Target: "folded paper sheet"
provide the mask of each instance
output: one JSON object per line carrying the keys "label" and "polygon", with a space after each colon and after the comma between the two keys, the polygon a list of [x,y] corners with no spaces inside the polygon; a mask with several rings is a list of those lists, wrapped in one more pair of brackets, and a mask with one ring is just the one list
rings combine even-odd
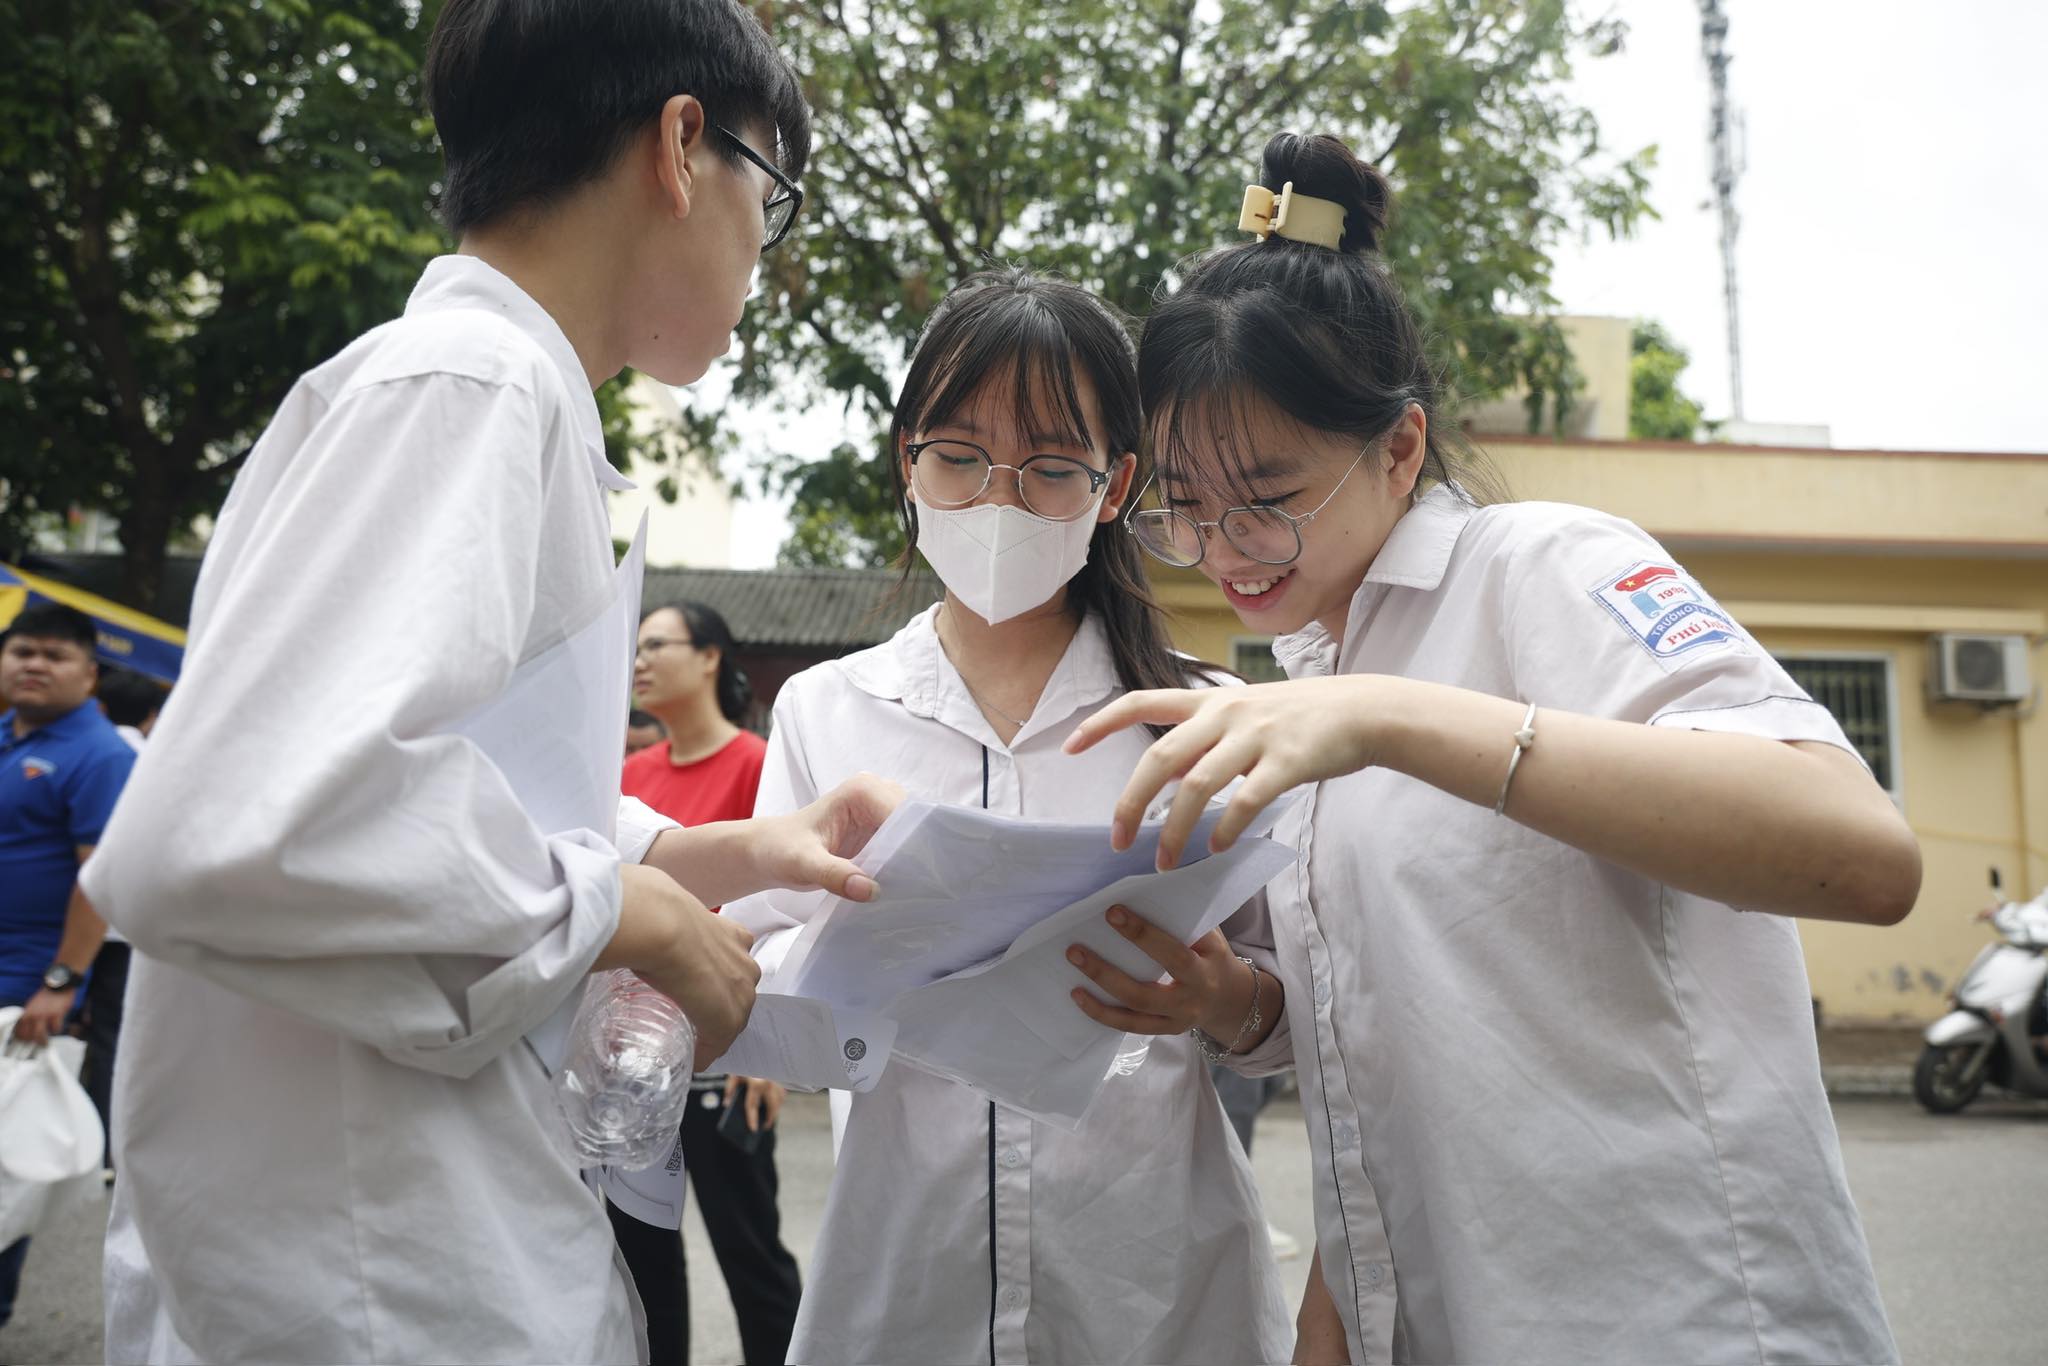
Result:
{"label": "folded paper sheet", "polygon": [[[1293,851],[1261,837],[1286,804],[1270,809],[1232,849],[1160,874],[1154,870],[1161,825],[1149,822],[1129,851],[1112,852],[1102,825],[1031,821],[914,800],[895,813],[856,860],[882,887],[874,903],[848,903],[820,894],[783,907],[810,918],[790,951],[762,985],[763,1003],[786,997],[824,1004],[836,1019],[830,1032],[810,1023],[801,1048],[757,1050],[779,1069],[755,1071],[800,1086],[847,1064],[826,1040],[865,1039],[869,1086],[886,1047],[874,1019],[894,1022],[893,1053],[904,1062],[975,1087],[994,1099],[1064,1126],[1074,1126],[1100,1087],[1122,1036],[1083,1016],[1068,994],[1086,980],[1064,957],[1069,944],[1082,943],[1135,977],[1158,977],[1158,965],[1107,926],[1103,913],[1120,902],[1188,943],[1217,926],[1296,858]],[[1201,851],[1222,810],[1208,811],[1188,848]],[[749,1026],[734,1053],[754,1051]],[[771,1028],[788,1034],[787,1014]],[[722,1065],[748,1072],[730,1055]]]}
{"label": "folded paper sheet", "polygon": [[1069,944],[1081,943],[1132,975],[1146,980],[1161,975],[1157,964],[1108,926],[1103,913],[1120,903],[1187,943],[1217,926],[1296,858],[1293,851],[1269,839],[1242,840],[1231,851],[1169,872],[1132,876],[1057,912],[1017,938],[999,960],[960,972],[907,992],[885,1010],[899,1025],[896,1052],[901,1061],[966,1084],[1003,1103],[1064,1127],[1075,1127],[1102,1084],[1123,1036],[1082,1015],[1068,993],[1088,982],[1064,957]]}

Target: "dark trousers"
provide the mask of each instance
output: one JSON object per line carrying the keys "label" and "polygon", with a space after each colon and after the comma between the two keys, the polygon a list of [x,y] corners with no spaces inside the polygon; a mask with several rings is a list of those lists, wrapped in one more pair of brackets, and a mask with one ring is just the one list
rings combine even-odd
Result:
{"label": "dark trousers", "polygon": [[1223,1109],[1247,1156],[1251,1153],[1255,1122],[1259,1114],[1274,1095],[1278,1094],[1281,1084],[1278,1076],[1252,1078],[1242,1076],[1219,1063],[1211,1066],[1212,1079]]}
{"label": "dark trousers", "polygon": [[4,1327],[11,1318],[30,1240],[24,1236],[0,1252],[0,1327]]}
{"label": "dark trousers", "polygon": [[105,1166],[112,1166],[111,1092],[117,1047],[131,956],[130,946],[124,942],[105,942],[95,959],[85,989],[79,1020],[87,1046],[80,1081],[99,1113],[106,1136]]}
{"label": "dark trousers", "polygon": [[[716,1132],[723,1104],[702,1105],[706,1097],[719,1102],[719,1093],[707,1092],[692,1097],[681,1128],[685,1167],[736,1313],[744,1361],[750,1366],[781,1366],[786,1357],[802,1288],[796,1260],[780,1241],[773,1128],[764,1132],[759,1150],[748,1155]],[[680,1232],[649,1226],[607,1205],[615,1235],[646,1310],[651,1366],[680,1366],[688,1360],[689,1308],[685,1256]]]}

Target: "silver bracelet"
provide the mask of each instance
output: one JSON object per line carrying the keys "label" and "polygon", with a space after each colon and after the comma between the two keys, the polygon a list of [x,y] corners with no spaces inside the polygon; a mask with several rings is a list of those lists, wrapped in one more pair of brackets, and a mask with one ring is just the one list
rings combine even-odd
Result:
{"label": "silver bracelet", "polygon": [[1503,815],[1512,782],[1524,752],[1533,746],[1535,739],[1534,723],[1538,707],[1532,701],[1528,708],[1521,727],[1513,736],[1515,747],[1511,754],[1509,765],[1498,795],[1494,810],[1496,817]]}
{"label": "silver bracelet", "polygon": [[1228,1046],[1219,1048],[1198,1026],[1189,1031],[1205,1061],[1212,1065],[1223,1062],[1226,1058],[1235,1054],[1239,1046],[1259,1028],[1262,1022],[1260,976],[1260,968],[1249,958],[1241,954],[1236,957],[1252,970],[1253,982],[1253,997],[1250,1010],[1237,1035]]}

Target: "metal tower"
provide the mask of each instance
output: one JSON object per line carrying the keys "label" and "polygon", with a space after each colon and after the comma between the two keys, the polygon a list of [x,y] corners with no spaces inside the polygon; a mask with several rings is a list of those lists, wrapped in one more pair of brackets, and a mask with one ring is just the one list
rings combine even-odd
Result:
{"label": "metal tower", "polygon": [[1739,112],[1731,109],[1727,92],[1727,69],[1730,61],[1726,45],[1728,25],[1721,0],[1700,0],[1702,50],[1710,81],[1709,137],[1712,154],[1712,176],[1720,218],[1720,244],[1724,277],[1732,420],[1743,418],[1743,400],[1736,257],[1736,246],[1740,223],[1734,195],[1736,182],[1743,169],[1741,161]]}

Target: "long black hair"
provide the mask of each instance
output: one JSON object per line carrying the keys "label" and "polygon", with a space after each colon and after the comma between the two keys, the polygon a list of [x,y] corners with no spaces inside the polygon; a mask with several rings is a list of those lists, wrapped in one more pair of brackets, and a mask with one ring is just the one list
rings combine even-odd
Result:
{"label": "long black hair", "polygon": [[1392,429],[1410,406],[1420,407],[1428,423],[1418,498],[1426,481],[1450,485],[1473,503],[1505,498],[1505,489],[1489,464],[1441,420],[1443,385],[1393,274],[1379,251],[1391,207],[1391,189],[1384,175],[1335,137],[1280,133],[1264,148],[1261,184],[1277,192],[1291,182],[1295,193],[1338,203],[1346,209],[1342,237],[1335,249],[1274,235],[1208,251],[1181,264],[1179,287],[1161,295],[1145,325],[1138,366],[1140,389],[1159,464],[1178,470],[1189,465],[1196,436],[1236,456],[1243,490],[1242,471],[1258,454],[1248,434],[1259,407],[1268,405],[1304,428],[1373,441]]}
{"label": "long black hair", "polygon": [[738,643],[726,620],[716,609],[697,601],[685,600],[659,606],[646,613],[643,620],[663,611],[672,611],[681,617],[689,633],[692,646],[699,650],[718,649],[719,663],[715,685],[717,702],[722,715],[729,721],[743,726],[753,697],[751,684],[737,659]]}
{"label": "long black hair", "polygon": [[[914,434],[971,408],[988,387],[1008,377],[1019,438],[1053,432],[1084,446],[1100,445],[1112,459],[1140,449],[1143,426],[1128,322],[1105,302],[1080,287],[1015,267],[977,273],[952,291],[935,309],[919,340],[895,407],[889,432],[890,472],[907,543],[902,566],[906,578],[914,564],[918,514],[905,480],[901,451]],[[1096,525],[1086,565],[1067,586],[1067,606],[1080,618],[1092,613],[1103,623],[1120,683],[1128,690],[1184,687],[1220,671],[1174,651],[1146,580],[1140,548],[1116,519]],[[1092,415],[1077,386],[1081,374],[1092,383],[1098,412]]]}

